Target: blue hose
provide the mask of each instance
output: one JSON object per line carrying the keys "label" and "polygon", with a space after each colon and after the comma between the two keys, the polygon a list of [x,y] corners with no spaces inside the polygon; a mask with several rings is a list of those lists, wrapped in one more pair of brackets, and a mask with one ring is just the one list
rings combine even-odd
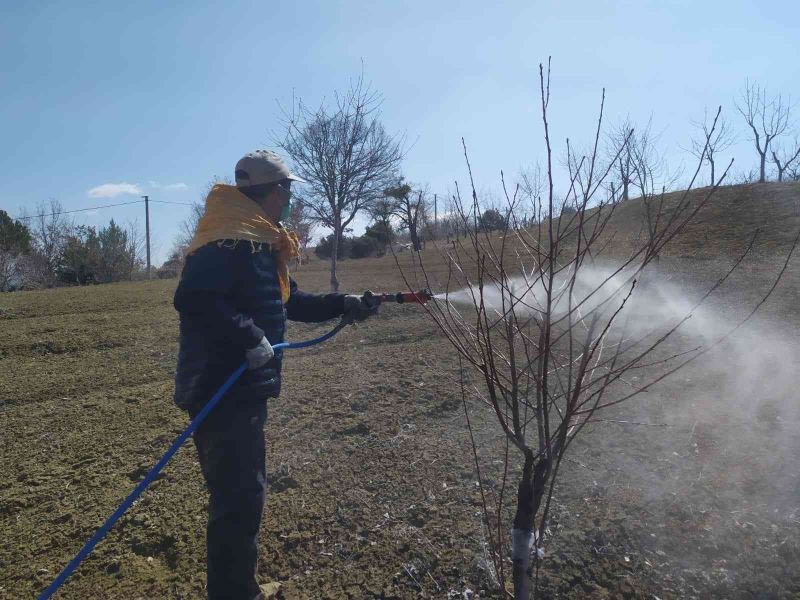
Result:
{"label": "blue hose", "polygon": [[[169,448],[143,479],[87,542],[55,579],[41,594],[37,600],[47,600],[62,585],[74,570],[90,553],[96,545],[155,478],[181,445],[195,430],[247,368],[247,363],[242,363],[228,378],[186,428],[175,440]],[[296,349],[303,348],[315,345],[325,341],[337,334],[348,322],[342,321],[331,331],[317,338],[300,342],[284,342],[273,345],[273,350]]]}

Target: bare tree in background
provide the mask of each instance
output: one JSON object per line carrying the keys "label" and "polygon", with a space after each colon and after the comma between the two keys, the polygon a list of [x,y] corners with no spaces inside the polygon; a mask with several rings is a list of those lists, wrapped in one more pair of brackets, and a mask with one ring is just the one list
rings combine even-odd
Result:
{"label": "bare tree in background", "polygon": [[30,259],[31,245],[31,236],[29,228],[22,222],[16,219],[12,219],[5,211],[0,210],[0,292],[8,291],[25,287],[27,283],[25,276],[26,272],[25,268]]}
{"label": "bare tree in background", "polygon": [[127,222],[125,229],[127,245],[125,252],[129,262],[128,269],[130,279],[133,279],[136,274],[142,269],[145,261],[144,258],[146,251],[146,238],[137,220]]}
{"label": "bare tree in background", "polygon": [[[642,230],[638,237],[645,233],[654,244],[658,226],[657,213],[662,209],[666,191],[672,188],[678,178],[678,174],[670,175],[657,146],[658,136],[652,132],[652,117],[644,128],[635,130],[627,117],[623,122],[614,129],[609,137],[610,146],[606,153],[613,155],[610,181],[606,187],[610,189],[611,202],[617,202],[617,190],[621,191],[620,201],[627,200],[633,187],[643,204]],[[567,139],[567,161],[570,178],[579,193],[585,193],[588,185],[583,167],[592,153],[587,151],[579,154],[571,150]],[[617,185],[614,180],[614,174],[620,178]],[[653,260],[659,260],[657,254]]]}
{"label": "bare tree in background", "polygon": [[17,283],[22,281],[22,262],[25,257],[20,253],[0,249],[0,292],[4,292],[16,289],[21,286]]}
{"label": "bare tree in background", "polygon": [[461,204],[458,200],[455,194],[449,198],[448,205],[448,218],[439,221],[446,226],[448,234],[448,242],[452,235],[457,241],[462,235],[465,236],[467,227],[473,222],[472,219],[464,219],[461,213]]}
{"label": "bare tree in background", "polygon": [[205,187],[202,198],[193,200],[189,208],[189,213],[185,219],[180,223],[178,235],[174,241],[171,253],[170,261],[177,261],[177,253],[181,254],[181,262],[189,245],[195,234],[199,220],[203,215],[205,211],[205,200],[212,188],[217,184],[222,184],[231,185],[233,181],[228,177],[222,177],[214,176]]}
{"label": "bare tree in background", "polygon": [[[465,146],[472,193],[469,202],[457,195],[456,207],[468,237],[442,249],[442,264],[418,264],[423,281],[434,290],[440,278],[446,291],[426,306],[429,315],[452,344],[462,365],[461,390],[475,458],[491,560],[503,594],[521,600],[536,596],[554,488],[569,447],[588,424],[600,422],[602,411],[636,397],[712,348],[700,346],[683,354],[656,353],[691,315],[656,330],[657,325],[645,324],[646,331],[628,328],[628,311],[639,278],[663,248],[691,222],[717,189],[717,185],[690,198],[690,193],[706,157],[702,151],[687,190],[672,197],[669,206],[654,200],[653,232],[599,278],[585,275],[614,234],[606,230],[622,198],[615,195],[605,201],[599,191],[618,166],[619,155],[627,154],[627,137],[608,161],[597,160],[604,106],[603,98],[590,150],[576,157],[567,182],[567,193],[560,200],[556,197],[548,112],[550,100],[550,70],[540,66],[541,111],[547,160],[545,188],[536,207],[543,218],[531,229],[521,228],[515,214],[523,199],[518,189],[506,191],[505,228],[498,236],[468,225],[480,209]],[[508,443],[486,462],[503,464],[493,486],[487,483],[478,455],[493,450],[477,446],[468,398],[476,397]],[[511,546],[512,565],[510,575],[504,566],[508,504],[514,506]],[[732,270],[701,298],[700,303],[724,282]],[[474,385],[466,378],[464,367],[477,376]],[[716,133],[716,121],[709,127],[709,139]],[[517,486],[510,478],[518,468]],[[513,581],[513,594],[505,585]],[[507,497],[516,488],[515,500]]]}
{"label": "bare tree in background", "polygon": [[541,168],[541,165],[537,163],[534,167],[520,170],[517,186],[524,202],[521,206],[525,206],[524,210],[525,214],[523,226],[529,226],[539,221],[541,216],[537,212],[541,207],[541,197],[545,187],[545,178]]}
{"label": "bare tree in background", "polygon": [[740,100],[736,102],[737,109],[744,118],[753,134],[753,140],[760,159],[759,183],[764,183],[766,179],[766,165],[767,159],[770,154],[770,146],[775,139],[787,131],[790,119],[791,106],[789,101],[785,101],[780,94],[768,99],[766,90],[758,85],[747,80]]}
{"label": "bare tree in background", "polygon": [[35,209],[35,214],[31,216],[23,214],[23,218],[29,226],[33,239],[34,251],[31,257],[30,268],[30,278],[41,286],[50,287],[56,284],[59,270],[68,238],[75,226],[73,219],[64,214],[62,204],[55,199],[48,202],[40,202]]}
{"label": "bare tree in background", "polygon": [[440,237],[445,239],[447,243],[451,242],[453,238],[457,238],[461,228],[461,220],[457,214],[452,213],[448,210],[447,214],[439,217],[437,230]]}
{"label": "bare tree in background", "polygon": [[673,181],[667,181],[669,176],[664,159],[658,148],[658,135],[652,131],[652,117],[645,127],[632,131],[628,145],[632,156],[633,183],[641,197],[646,197],[650,190],[670,188],[676,178],[673,176]]}
{"label": "bare tree in background", "polygon": [[427,200],[424,190],[414,190],[401,179],[395,185],[385,190],[385,196],[394,200],[394,215],[399,219],[401,228],[408,231],[413,250],[418,252],[422,249],[420,236],[420,232],[425,220],[427,208]]}
{"label": "bare tree in background", "polygon": [[731,147],[736,141],[732,128],[724,118],[719,118],[715,132],[713,136],[709,136],[710,130],[713,120],[709,121],[708,109],[704,109],[703,122],[692,121],[692,125],[698,130],[698,136],[692,139],[690,151],[696,158],[704,157],[710,168],[710,182],[712,186],[716,183],[715,174],[715,167],[718,154]]}
{"label": "bare tree in background", "polygon": [[336,272],[340,241],[346,228],[361,211],[383,196],[383,192],[395,180],[403,155],[402,138],[388,134],[379,119],[381,98],[364,80],[362,74],[343,95],[337,93],[332,107],[321,106],[313,110],[298,100],[286,118],[286,134],[275,142],[290,156],[297,174],[308,182],[303,189],[302,198],[314,221],[333,230],[330,283],[332,291],[337,291],[339,286]]}
{"label": "bare tree in background", "polygon": [[303,264],[307,259],[307,249],[312,237],[312,228],[313,222],[303,201],[299,199],[292,203],[292,208],[289,217],[284,225],[296,234],[298,239],[300,250],[299,264]]}
{"label": "bare tree in background", "polygon": [[[646,128],[638,132],[632,131],[629,141],[633,158],[634,185],[642,202],[643,212],[642,224],[644,232],[649,238],[648,244],[652,247],[658,247],[659,225],[663,215],[667,191],[673,189],[679,177],[679,173],[670,175],[665,162],[657,147],[657,136],[653,135],[650,121]],[[697,155],[698,167],[702,166],[704,145]],[[721,110],[717,112],[713,123],[718,126]],[[657,253],[651,259],[657,262],[661,256]],[[712,133],[709,127],[708,134]]]}
{"label": "bare tree in background", "polygon": [[629,199],[630,188],[634,175],[633,153],[630,140],[634,132],[634,128],[629,118],[625,119],[610,131],[607,137],[608,146],[607,151],[609,161],[612,166],[614,173],[612,180],[618,181],[619,185],[614,188],[620,192],[620,200],[625,201]]}
{"label": "bare tree in background", "polygon": [[793,166],[800,158],[800,142],[795,135],[793,143],[787,148],[780,148],[772,151],[772,158],[778,172],[778,182],[783,181],[784,173],[788,170],[791,175]]}
{"label": "bare tree in background", "polygon": [[752,168],[747,171],[742,170],[736,175],[732,179],[733,185],[739,185],[756,183],[758,179],[758,171]]}
{"label": "bare tree in background", "polygon": [[178,237],[177,244],[182,247],[184,253],[188,247],[196,231],[199,220],[203,216],[205,208],[203,201],[196,200],[191,203],[188,216],[180,223],[180,232]]}

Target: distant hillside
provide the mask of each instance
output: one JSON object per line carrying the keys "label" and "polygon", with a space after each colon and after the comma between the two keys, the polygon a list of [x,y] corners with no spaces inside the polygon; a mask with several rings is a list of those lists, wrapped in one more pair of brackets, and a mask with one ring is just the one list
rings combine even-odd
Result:
{"label": "distant hillside", "polygon": [[[720,187],[682,233],[674,238],[662,253],[664,257],[719,258],[737,257],[744,252],[756,228],[761,230],[750,257],[766,259],[784,257],[800,228],[800,183],[765,183]],[[605,233],[594,248],[606,247],[601,256],[612,259],[628,256],[634,248],[640,248],[647,234],[643,227],[645,213],[641,199],[635,198],[618,205]],[[378,289],[389,284],[396,272],[395,257],[389,254],[384,257],[341,261],[338,266],[343,288],[357,284],[368,271],[370,284]],[[436,244],[428,243],[421,254],[425,270],[441,288],[449,278],[447,261],[443,259],[442,252],[453,249],[453,241],[441,240]],[[425,283],[412,252],[400,252],[397,259],[413,287],[419,287]],[[329,262],[314,257],[295,272],[304,276],[320,273],[320,282],[329,270]],[[472,274],[475,268],[474,262],[466,258],[471,252],[469,243],[462,236],[461,267]],[[664,211],[668,213],[674,210],[684,192],[673,192],[665,196]],[[709,187],[689,191],[688,201],[694,206],[709,192]],[[516,256],[520,244],[513,235],[505,247],[509,257]],[[502,236],[496,232],[490,236],[497,251],[502,247]],[[518,268],[518,258],[506,264],[513,272]],[[328,288],[326,283],[318,291]]]}
{"label": "distant hillside", "polygon": [[[753,252],[763,256],[780,255],[786,252],[800,229],[800,183],[763,183],[720,187],[683,232],[672,241],[663,254],[667,256],[688,256],[699,258],[737,255],[744,251],[756,228],[760,230]],[[636,245],[638,235],[647,236],[642,227],[645,212],[643,202],[638,198],[619,204],[609,226],[609,232],[614,232],[613,254],[626,251]],[[664,210],[668,214],[674,210],[684,192],[675,192],[666,195]],[[689,201],[693,207],[704,198],[711,188],[699,188],[688,193]]]}

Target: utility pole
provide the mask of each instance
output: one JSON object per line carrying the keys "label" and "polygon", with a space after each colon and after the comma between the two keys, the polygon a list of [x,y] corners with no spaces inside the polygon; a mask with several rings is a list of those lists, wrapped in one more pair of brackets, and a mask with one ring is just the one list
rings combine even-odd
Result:
{"label": "utility pole", "polygon": [[145,202],[146,224],[146,267],[147,279],[150,279],[151,268],[150,251],[150,239],[149,216],[149,196],[145,195],[144,194],[143,198]]}
{"label": "utility pole", "polygon": [[434,239],[438,239],[438,213],[437,194],[434,194]]}

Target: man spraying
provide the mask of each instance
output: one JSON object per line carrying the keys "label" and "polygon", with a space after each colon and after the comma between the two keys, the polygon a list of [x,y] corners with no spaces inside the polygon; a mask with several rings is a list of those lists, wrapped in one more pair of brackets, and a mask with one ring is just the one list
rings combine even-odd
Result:
{"label": "man spraying", "polygon": [[264,427],[267,414],[266,399],[280,395],[282,354],[271,347],[284,340],[287,319],[306,322],[320,322],[339,317],[360,321],[377,312],[377,305],[368,305],[360,297],[340,294],[303,294],[289,275],[288,263],[298,255],[298,238],[281,224],[291,212],[291,182],[302,183],[274,152],[260,150],[245,155],[236,165],[236,186],[217,184],[209,191],[203,215],[187,251],[187,257],[173,303],[180,316],[180,337],[174,402],[194,417],[230,374],[246,359],[248,369],[196,430],[193,437],[210,497],[207,536],[207,588],[209,600],[254,600],[263,596],[256,579],[258,535],[265,498],[266,482]]}

